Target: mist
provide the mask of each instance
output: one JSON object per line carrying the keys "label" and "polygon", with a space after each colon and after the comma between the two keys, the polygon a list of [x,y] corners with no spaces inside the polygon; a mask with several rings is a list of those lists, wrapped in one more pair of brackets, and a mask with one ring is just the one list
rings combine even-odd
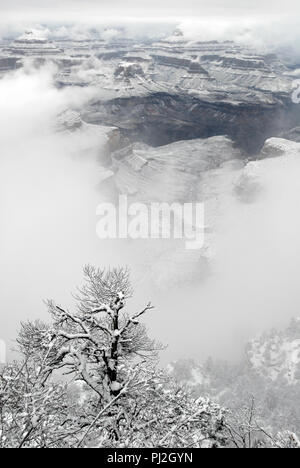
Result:
{"label": "mist", "polygon": [[[21,320],[40,318],[47,321],[47,310],[42,301],[50,297],[66,307],[73,307],[74,303],[71,293],[82,281],[82,266],[89,263],[102,267],[130,265],[136,296],[129,304],[130,309],[141,307],[151,300],[156,308],[147,319],[150,334],[169,346],[162,358],[164,362],[181,357],[204,359],[209,356],[233,359],[239,359],[246,341],[264,329],[285,324],[290,317],[298,315],[299,301],[298,273],[300,266],[300,222],[297,215],[300,199],[300,159],[296,154],[252,163],[244,171],[254,171],[257,192],[249,204],[237,197],[235,186],[242,174],[231,175],[234,181],[218,197],[218,208],[213,219],[213,236],[208,235],[207,241],[212,251],[209,260],[209,274],[203,280],[186,281],[192,274],[187,252],[183,251],[179,259],[171,255],[172,263],[160,256],[163,248],[171,252],[174,245],[171,240],[158,247],[157,241],[103,241],[96,237],[96,208],[103,198],[100,183],[105,170],[101,166],[101,150],[103,142],[99,134],[91,144],[95,149],[87,155],[78,141],[74,134],[57,132],[55,125],[58,114],[68,108],[78,109],[100,90],[71,88],[59,91],[54,85],[54,68],[50,66],[37,70],[29,64],[25,69],[10,74],[0,81],[1,114],[0,119],[0,200],[1,228],[0,304],[3,316],[1,335],[10,346],[15,338]],[[207,213],[215,208],[207,202]]]}
{"label": "mist", "polygon": [[1,114],[0,119],[0,139],[1,155],[0,162],[1,220],[1,265],[0,269],[2,322],[1,336],[9,341],[15,338],[15,332],[19,327],[20,320],[46,318],[46,312],[42,300],[51,297],[56,297],[61,301],[69,299],[69,294],[81,277],[82,266],[87,262],[97,262],[94,257],[97,251],[94,224],[95,208],[98,202],[96,186],[101,178],[101,169],[96,162],[102,143],[100,135],[88,143],[94,148],[94,152],[85,153],[79,137],[71,133],[58,133],[55,129],[57,115],[70,107],[82,104],[86,98],[85,92],[78,95],[76,90],[57,91],[53,83],[53,69],[48,67],[40,70],[30,68],[14,73],[0,81]]}

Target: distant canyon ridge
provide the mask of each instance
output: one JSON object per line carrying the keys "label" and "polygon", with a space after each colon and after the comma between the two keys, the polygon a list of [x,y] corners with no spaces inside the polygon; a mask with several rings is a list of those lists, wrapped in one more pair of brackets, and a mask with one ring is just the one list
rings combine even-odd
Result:
{"label": "distant canyon ridge", "polygon": [[248,157],[257,156],[267,138],[281,136],[290,131],[298,140],[298,133],[292,131],[300,125],[300,106],[292,102],[293,82],[296,78],[294,65],[277,57],[274,53],[258,53],[250,47],[241,46],[229,41],[222,42],[214,41],[205,42],[187,41],[179,29],[169,37],[159,41],[137,41],[123,38],[107,41],[100,38],[81,40],[65,38],[50,40],[39,31],[28,31],[13,41],[4,42],[0,50],[0,76],[11,70],[22,67],[25,59],[31,58],[38,66],[50,60],[57,64],[56,86],[61,87],[72,86],[82,87],[93,86],[99,91],[86,107],[80,110],[83,121],[93,124],[115,127],[119,130],[122,142],[116,149],[125,144],[139,142],[155,147],[179,141],[225,135]]}

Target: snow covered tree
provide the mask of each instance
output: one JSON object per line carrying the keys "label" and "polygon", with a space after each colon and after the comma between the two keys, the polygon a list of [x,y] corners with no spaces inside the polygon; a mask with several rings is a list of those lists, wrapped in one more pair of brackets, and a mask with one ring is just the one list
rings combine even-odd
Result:
{"label": "snow covered tree", "polygon": [[37,360],[33,360],[28,355],[24,360],[18,363],[16,362],[5,366],[0,373],[0,448],[29,448],[63,447],[72,444],[72,438],[79,430],[76,419],[72,418],[70,405],[68,401],[66,384],[49,382],[45,386],[44,379],[44,368],[42,360],[38,365]]}
{"label": "snow covered tree", "polygon": [[207,398],[194,399],[186,389],[178,387],[171,379],[161,372],[156,371],[142,388],[138,388],[128,397],[126,408],[126,416],[119,428],[119,440],[115,441],[106,439],[106,446],[112,447],[163,448],[219,448],[227,445],[227,439],[225,425],[226,411],[217,404],[213,403]]}
{"label": "snow covered tree", "polygon": [[229,444],[234,448],[300,448],[300,442],[296,434],[290,431],[274,432],[271,427],[266,425],[262,419],[260,413],[257,409],[254,397],[251,397],[250,402],[244,405],[238,410],[228,412],[225,425]]}
{"label": "snow covered tree", "polygon": [[[77,307],[72,312],[51,301],[47,303],[53,321],[49,324],[38,322],[23,323],[18,340],[20,350],[24,358],[21,363],[6,367],[0,378],[1,442],[2,446],[33,447],[219,447],[226,445],[225,424],[225,412],[220,406],[202,398],[194,399],[188,391],[179,387],[157,367],[157,353],[163,347],[149,338],[145,327],[140,321],[144,314],[153,309],[150,303],[139,311],[131,313],[125,311],[126,300],[132,295],[128,271],[122,268],[105,271],[88,266],[84,269],[85,283],[76,295]],[[63,383],[59,383],[63,376]]]}
{"label": "snow covered tree", "polygon": [[[52,376],[62,371],[76,381],[84,384],[83,391],[91,390],[90,401],[87,407],[80,409],[81,413],[78,417],[82,428],[88,427],[88,432],[98,427],[100,418],[102,426],[105,414],[109,411],[109,422],[113,419],[114,412],[119,412],[122,405],[119,400],[124,399],[126,393],[131,392],[133,388],[141,388],[150,380],[146,370],[151,367],[157,356],[157,352],[161,347],[148,338],[145,327],[139,322],[139,318],[153,307],[149,304],[140,311],[131,315],[124,312],[125,301],[131,294],[128,271],[124,269],[102,270],[87,266],[84,270],[86,282],[76,297],[78,306],[74,314],[57,305],[52,301],[48,302],[49,310],[52,316],[52,325],[47,325],[39,322],[23,324],[18,341],[22,353],[29,358],[39,370],[39,385],[47,385]],[[118,426],[122,418],[120,414],[110,429],[110,437],[118,439]]]}
{"label": "snow covered tree", "polygon": [[155,358],[160,347],[153,341],[148,338],[145,327],[139,321],[140,317],[153,308],[150,303],[139,312],[129,315],[123,311],[126,299],[130,296],[131,290],[127,270],[117,269],[106,271],[86,266],[85,271],[86,283],[77,295],[78,307],[75,313],[70,312],[52,302],[48,303],[50,312],[53,318],[53,325],[48,333],[49,340],[48,345],[51,349],[48,362],[49,372],[64,368],[78,380],[82,381],[96,393],[101,404],[105,404],[116,398],[129,383],[132,379],[132,373],[136,371],[144,360],[151,360]]}
{"label": "snow covered tree", "polygon": [[283,431],[285,432],[278,433],[274,439],[273,437],[273,447],[278,448],[291,448],[295,449],[295,448],[299,449],[300,447],[300,441],[296,434],[293,433],[289,431]]}

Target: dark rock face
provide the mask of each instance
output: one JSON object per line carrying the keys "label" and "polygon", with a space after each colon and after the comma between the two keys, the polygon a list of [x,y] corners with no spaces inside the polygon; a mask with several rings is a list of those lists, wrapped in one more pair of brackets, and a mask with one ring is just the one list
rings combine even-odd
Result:
{"label": "dark rock face", "polygon": [[119,64],[114,73],[115,78],[127,79],[132,78],[136,76],[143,76],[144,74],[143,69],[140,65],[133,63],[128,63],[124,62]]}
{"label": "dark rock face", "polygon": [[3,73],[8,71],[17,69],[22,67],[22,65],[18,59],[19,58],[11,57],[0,57],[0,74],[1,72]]}
{"label": "dark rock face", "polygon": [[274,135],[278,135],[285,129],[289,128],[300,119],[300,109],[287,100],[280,103],[269,104],[241,104],[237,106],[222,102],[207,102],[187,95],[171,95],[164,93],[159,93],[148,96],[124,98],[103,102],[95,102],[82,117],[90,123],[105,124],[119,127],[121,132],[132,141],[140,141],[153,146],[159,146],[177,141],[198,138],[206,138],[217,135],[228,135],[238,146],[249,154],[255,154],[260,151],[266,139]]}
{"label": "dark rock face", "polygon": [[202,73],[208,75],[207,71],[201,66],[199,62],[195,62],[191,60],[184,58],[180,58],[172,56],[165,55],[159,56],[161,55],[155,55],[156,54],[152,55],[152,57],[155,62],[160,65],[168,66],[183,69],[185,69],[193,73],[194,72]]}

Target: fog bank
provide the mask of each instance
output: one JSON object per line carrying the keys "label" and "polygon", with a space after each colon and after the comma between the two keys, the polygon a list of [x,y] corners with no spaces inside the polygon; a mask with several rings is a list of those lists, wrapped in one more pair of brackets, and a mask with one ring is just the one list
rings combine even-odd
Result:
{"label": "fog bank", "polygon": [[183,250],[179,257],[172,258],[173,240],[164,245],[172,257],[164,257],[156,241],[103,241],[96,237],[96,208],[102,199],[100,181],[104,173],[99,163],[101,139],[94,141],[95,151],[86,156],[73,133],[56,133],[53,124],[58,113],[67,108],[81,107],[93,92],[73,89],[58,91],[53,84],[53,70],[48,68],[33,72],[30,68],[12,74],[0,81],[0,100],[2,104],[0,119],[0,213],[3,227],[0,232],[1,336],[10,342],[15,336],[20,320],[39,318],[47,319],[47,313],[43,303],[44,299],[53,298],[63,305],[73,307],[71,293],[81,282],[82,265],[90,263],[100,266],[127,265],[131,266],[136,297],[129,305],[130,309],[141,307],[151,299],[156,308],[146,319],[152,335],[170,346],[163,357],[165,361],[181,357],[205,358],[209,355],[233,359],[240,357],[245,341],[263,329],[287,323],[289,318],[299,314],[300,224],[298,213],[300,198],[300,161],[297,154],[258,162],[253,169],[257,180],[257,193],[248,204],[237,197],[234,185],[242,174],[231,174],[233,181],[224,192],[218,195],[216,202],[208,202],[207,211],[214,209],[213,236],[207,238],[212,251],[209,261],[209,273],[204,280],[185,281],[191,274],[187,253]]}

